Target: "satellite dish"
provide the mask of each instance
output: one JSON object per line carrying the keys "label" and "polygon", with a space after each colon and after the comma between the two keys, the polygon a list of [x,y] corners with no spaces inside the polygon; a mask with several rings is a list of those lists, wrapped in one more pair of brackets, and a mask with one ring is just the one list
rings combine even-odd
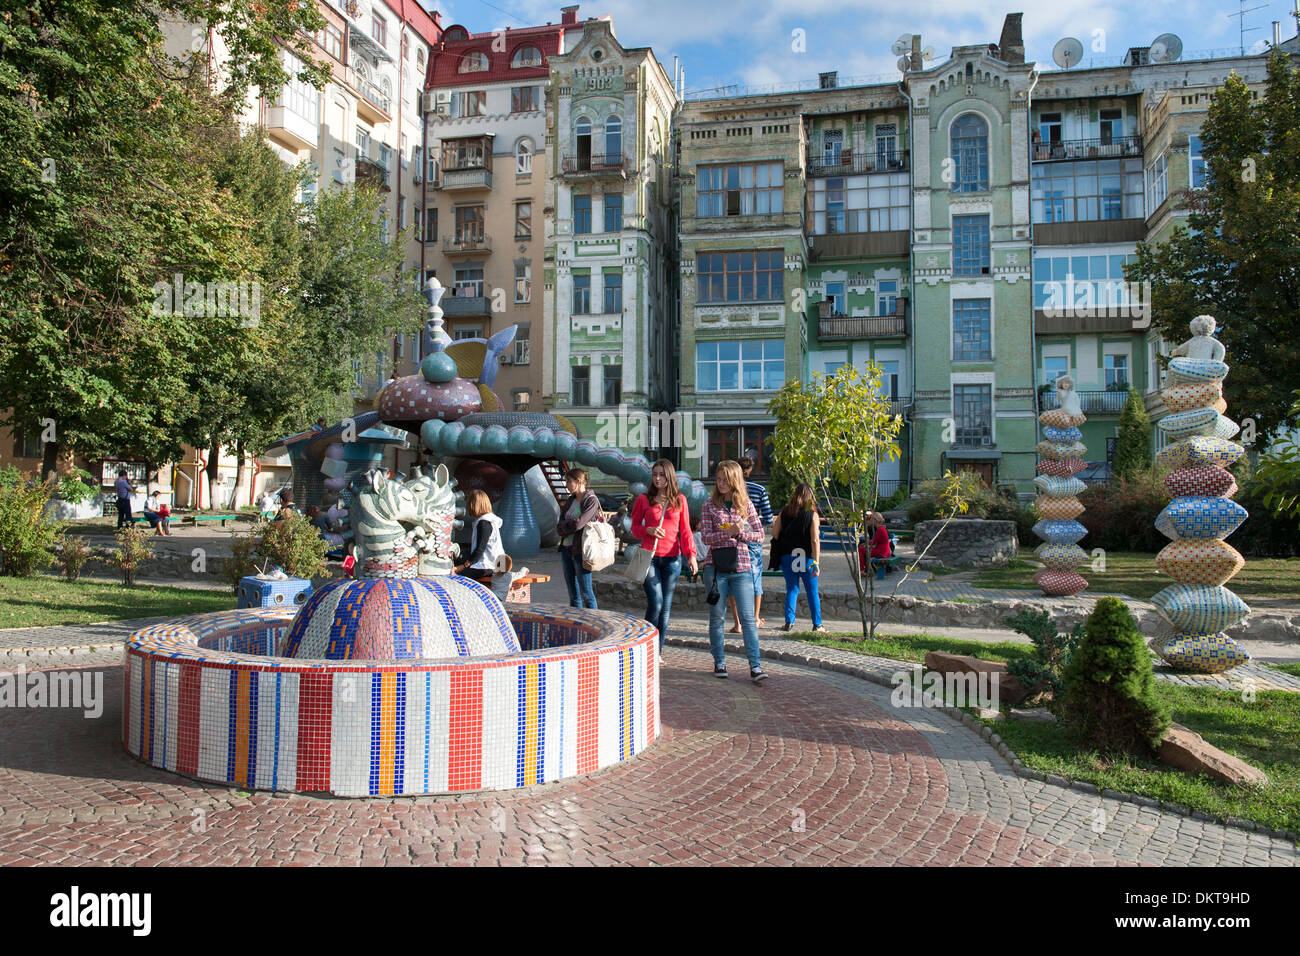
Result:
{"label": "satellite dish", "polygon": [[1150,62],[1156,63],[1171,62],[1177,61],[1181,56],[1183,49],[1182,41],[1176,34],[1167,33],[1159,36],[1153,41],[1149,49],[1148,57]]}
{"label": "satellite dish", "polygon": [[921,55],[923,60],[932,60],[934,57],[934,48],[931,46],[926,46]]}
{"label": "satellite dish", "polygon": [[910,59],[906,56],[900,56],[897,62],[897,66],[900,72],[906,73],[910,66]]}
{"label": "satellite dish", "polygon": [[1053,59],[1056,64],[1067,70],[1073,67],[1083,58],[1083,46],[1080,40],[1068,36],[1058,41],[1053,48]]}
{"label": "satellite dish", "polygon": [[903,34],[895,41],[891,47],[891,52],[896,55],[904,55],[910,51],[911,43],[911,34]]}

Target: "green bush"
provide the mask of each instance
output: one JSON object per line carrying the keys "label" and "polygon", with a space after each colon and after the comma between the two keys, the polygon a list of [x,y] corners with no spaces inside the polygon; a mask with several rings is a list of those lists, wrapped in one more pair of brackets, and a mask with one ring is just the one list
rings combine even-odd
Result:
{"label": "green bush", "polygon": [[1156,697],[1150,653],[1127,607],[1116,597],[1102,597],[1085,623],[1082,637],[1063,672],[1065,695],[1059,710],[1063,727],[1084,747],[1106,753],[1150,756],[1158,747],[1160,738],[1169,725],[1169,714]]}
{"label": "green bush", "polygon": [[[968,504],[968,510],[956,518],[1016,521],[1018,535],[1022,543],[1035,541],[1030,529],[1037,519],[1029,505],[1021,502],[1016,497],[999,493],[981,484],[974,473],[960,473],[960,491]],[[944,507],[942,500],[945,483],[944,479],[932,479],[920,485],[908,508],[908,519],[914,525],[919,522],[946,518],[952,511],[951,503]]]}
{"label": "green bush", "polygon": [[64,574],[69,581],[74,581],[78,580],[81,568],[90,557],[90,548],[86,538],[72,535],[63,535],[60,557]]}
{"label": "green bush", "polygon": [[1087,549],[1100,548],[1110,551],[1157,552],[1170,542],[1154,526],[1155,519],[1170,500],[1163,486],[1163,476],[1152,468],[1131,479],[1117,478],[1107,482],[1088,486],[1078,497],[1086,511],[1076,519],[1088,529],[1089,535],[1079,543]]}
{"label": "green bush", "polygon": [[289,517],[278,520],[261,522],[254,528],[253,535],[262,538],[257,550],[261,556],[291,576],[309,579],[323,575],[327,569],[327,556],[330,545],[306,516],[301,513],[293,512]]}
{"label": "green bush", "polygon": [[45,519],[45,510],[55,488],[54,481],[41,482],[30,476],[20,474],[16,469],[9,467],[0,472],[0,575],[27,577],[49,566],[53,560],[52,550],[59,524]]}
{"label": "green bush", "polygon": [[253,554],[258,544],[257,540],[250,534],[233,535],[231,546],[232,550],[232,557],[223,565],[223,578],[231,587],[233,592],[238,592],[239,584],[242,578],[249,575],[255,574],[258,570],[253,561]]}
{"label": "green bush", "polygon": [[1129,386],[1127,399],[1120,416],[1118,436],[1113,468],[1118,477],[1131,479],[1139,477],[1151,469],[1152,459],[1150,450],[1151,426],[1144,401],[1135,388]]}
{"label": "green bush", "polygon": [[1065,688],[1063,675],[1082,637],[1083,625],[1078,623],[1070,633],[1060,633],[1049,612],[1045,610],[1034,611],[1026,609],[1006,619],[1005,625],[1031,639],[1035,649],[1033,658],[1017,658],[1008,664],[1008,673],[1019,681],[1029,692],[1031,698],[1048,692],[1056,703],[1062,699]]}
{"label": "green bush", "polygon": [[148,530],[143,526],[134,524],[117,530],[115,536],[119,545],[115,558],[122,571],[124,584],[134,586],[136,572],[141,564],[152,556],[153,552]]}
{"label": "green bush", "polygon": [[1261,483],[1248,477],[1244,482],[1239,478],[1241,489],[1233,498],[1249,512],[1249,516],[1227,541],[1243,555],[1250,557],[1289,557],[1300,555],[1300,528],[1294,518],[1280,517],[1265,503],[1264,498],[1267,488]]}
{"label": "green bush", "polygon": [[882,512],[899,509],[910,500],[910,491],[904,486],[897,489],[889,496],[880,500],[877,505],[877,510]]}

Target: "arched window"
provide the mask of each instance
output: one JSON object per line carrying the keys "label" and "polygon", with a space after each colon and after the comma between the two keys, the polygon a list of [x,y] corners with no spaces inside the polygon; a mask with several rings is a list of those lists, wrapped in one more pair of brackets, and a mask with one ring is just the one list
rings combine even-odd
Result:
{"label": "arched window", "polygon": [[511,63],[511,68],[539,67],[543,65],[542,53],[538,47],[529,45],[520,47],[513,55]]}
{"label": "arched window", "polygon": [[578,171],[590,170],[592,149],[592,125],[590,119],[582,117],[575,122],[576,152],[576,167]]}
{"label": "arched window", "polygon": [[957,119],[951,127],[951,157],[955,166],[954,192],[972,192],[989,190],[988,127],[984,120],[976,114],[968,113]]}
{"label": "arched window", "polygon": [[516,174],[527,174],[531,172],[531,158],[533,150],[531,141],[527,139],[521,139],[518,144],[515,151],[516,163]]}
{"label": "arched window", "polygon": [[458,73],[469,73],[486,71],[489,67],[487,55],[480,51],[473,51],[464,55],[458,69]]}
{"label": "arched window", "polygon": [[606,165],[616,165],[622,157],[622,127],[621,118],[612,115],[605,123],[604,161]]}

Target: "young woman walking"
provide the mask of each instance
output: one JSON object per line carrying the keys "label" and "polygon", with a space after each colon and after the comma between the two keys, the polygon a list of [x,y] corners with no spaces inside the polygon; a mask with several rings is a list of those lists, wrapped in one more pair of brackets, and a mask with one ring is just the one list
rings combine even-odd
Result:
{"label": "young woman walking", "polygon": [[651,566],[643,584],[647,599],[646,620],[659,630],[659,649],[662,654],[669,622],[674,591],[685,559],[692,575],[698,570],[697,557],[687,504],[680,492],[674,467],[667,459],[659,459],[652,468],[650,493],[638,496],[633,507],[631,519],[631,532],[642,548],[652,551]]}
{"label": "young woman walking", "polygon": [[818,591],[820,544],[820,520],[816,510],[811,486],[801,482],[796,488],[773,524],[772,560],[783,572],[786,588],[784,612],[785,622],[782,630],[791,632],[794,623],[800,582],[804,585],[815,631],[824,633]]}
{"label": "young woman walking", "polygon": [[709,632],[715,677],[726,678],[723,633],[728,597],[732,596],[741,615],[742,633],[752,679],[756,684],[769,677],[761,668],[754,612],[754,599],[749,544],[761,542],[764,536],[758,513],[748,497],[741,467],[737,462],[728,460],[718,463],[713,494],[703,505],[701,521],[701,537],[710,550],[705,560],[706,583],[711,593],[717,591],[718,600],[710,605]]}
{"label": "young woman walking", "polygon": [[592,586],[592,573],[584,568],[582,558],[582,540],[585,527],[600,515],[601,509],[598,497],[586,487],[589,474],[585,469],[575,468],[568,472],[565,482],[569,495],[561,507],[561,514],[557,524],[557,531],[562,537],[559,549],[565,581],[572,607],[596,609],[597,605]]}

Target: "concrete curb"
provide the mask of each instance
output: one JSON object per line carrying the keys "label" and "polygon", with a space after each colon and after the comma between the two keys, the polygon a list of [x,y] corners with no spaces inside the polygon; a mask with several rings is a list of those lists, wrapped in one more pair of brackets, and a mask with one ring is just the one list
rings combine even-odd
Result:
{"label": "concrete curb", "polygon": [[[954,722],[965,726],[978,734],[990,744],[1018,776],[1064,788],[1173,813],[1186,818],[1219,823],[1230,828],[1259,833],[1300,845],[1300,833],[1282,829],[1275,829],[1243,819],[1217,817],[1202,811],[1140,795],[1109,790],[1099,791],[1097,785],[1027,768],[1020,759],[987,724],[960,708],[944,705],[933,709],[944,713]],[[761,657],[845,674],[879,686],[892,688],[896,686],[887,679],[864,668],[818,655],[819,645],[807,645],[807,653],[760,650]],[[670,638],[665,643],[677,646],[708,650],[710,646],[707,638]],[[743,641],[725,641],[728,650],[743,650]],[[910,668],[911,662],[896,661],[902,670]],[[891,661],[891,659],[870,657],[870,660]]]}

